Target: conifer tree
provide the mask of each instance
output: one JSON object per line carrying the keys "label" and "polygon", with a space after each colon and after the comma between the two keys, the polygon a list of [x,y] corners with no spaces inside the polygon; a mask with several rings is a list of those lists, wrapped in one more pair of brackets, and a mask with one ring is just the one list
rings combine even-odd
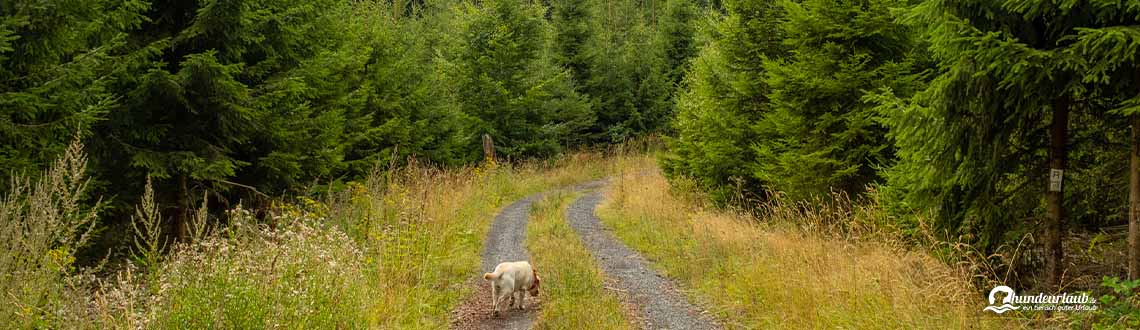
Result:
{"label": "conifer tree", "polygon": [[36,173],[65,149],[77,134],[90,135],[91,125],[100,120],[123,98],[111,87],[111,76],[127,62],[137,61],[125,48],[123,33],[143,22],[141,13],[148,5],[142,1],[100,1],[52,2],[15,0],[0,2],[0,167],[4,175]]}
{"label": "conifer tree", "polygon": [[727,16],[702,34],[708,41],[693,60],[691,69],[684,82],[685,90],[678,95],[676,117],[672,123],[677,135],[666,140],[670,153],[662,162],[667,175],[693,177],[703,186],[709,189],[716,200],[725,201],[735,196],[746,194],[748,198],[763,198],[762,184],[757,181],[749,167],[757,158],[753,145],[760,138],[753,127],[770,108],[769,99],[770,88],[765,79],[764,59],[782,58],[786,53],[778,23],[783,14],[775,1],[759,0],[725,1]]}
{"label": "conifer tree", "polygon": [[463,30],[464,46],[456,62],[457,94],[464,113],[476,119],[468,137],[471,153],[477,153],[481,134],[489,134],[496,143],[497,151],[508,157],[524,157],[549,156],[561,151],[564,146],[583,143],[579,134],[594,122],[586,99],[574,90],[569,71],[558,68],[553,62],[547,49],[549,32],[541,7],[514,0],[490,0],[482,3],[480,7],[469,6],[467,10],[469,17]]}
{"label": "conifer tree", "polygon": [[[1140,6],[1129,6],[1118,1],[1092,0],[1086,4],[1091,26],[1077,28],[1075,41],[1069,48],[1069,52],[1081,60],[1071,62],[1072,69],[1081,74],[1082,81],[1089,85],[1090,95],[1104,99],[1111,114],[1124,118],[1131,131],[1129,142],[1130,146],[1128,172],[1129,179],[1128,220],[1128,277],[1132,279],[1140,278],[1140,63],[1136,60],[1140,49]],[[1099,126],[1100,130],[1108,130],[1106,126]],[[1108,150],[1096,150],[1100,153],[1108,153]]]}
{"label": "conifer tree", "polygon": [[938,229],[985,247],[992,247],[1003,241],[1002,235],[1014,224],[1013,220],[1030,216],[1039,209],[1017,206],[1038,205],[1041,194],[1045,195],[1044,241],[1046,286],[1057,288],[1062,270],[1061,237],[1066,220],[1063,192],[1067,189],[1063,181],[1051,184],[1049,177],[1068,178],[1070,118],[1073,112],[1088,108],[1081,95],[1080,77],[1071,68],[1081,59],[1069,55],[1068,49],[1075,40],[1077,29],[1092,24],[1087,4],[1079,2],[1027,1],[954,1],[932,0],[919,4],[907,16],[907,21],[926,28],[930,36],[930,49],[938,64],[937,75],[927,88],[908,101],[889,104],[891,134],[896,143],[901,161],[887,173],[889,185],[904,195],[903,202],[913,207],[935,209],[939,213]]}
{"label": "conifer tree", "polygon": [[593,53],[586,49],[593,33],[590,23],[593,1],[587,0],[559,0],[553,2],[551,6],[552,16],[552,22],[555,30],[553,41],[555,52],[555,59],[558,64],[570,70],[573,79],[577,82],[590,81],[590,66],[593,60],[592,55]]}
{"label": "conifer tree", "polygon": [[666,78],[669,83],[670,89],[674,88],[681,80],[688,66],[688,61],[696,55],[697,47],[695,38],[696,30],[696,21],[699,13],[696,4],[690,1],[680,0],[667,0],[664,4],[663,13],[659,16],[656,28],[660,44],[664,49],[664,65]]}
{"label": "conifer tree", "polygon": [[906,6],[906,1],[883,0],[807,0],[802,2],[781,1],[786,17],[780,25],[785,35],[783,43],[790,48],[791,56],[765,62],[771,93],[772,110],[754,127],[763,138],[755,142],[758,158],[749,166],[757,179],[767,184],[769,189],[781,191],[793,199],[805,199],[812,195],[823,196],[835,190],[857,195],[878,178],[877,167],[889,163],[892,158],[892,150],[873,104],[862,100],[864,93],[884,87],[903,92],[914,89],[906,78],[910,65],[908,58],[912,48],[911,32],[895,22],[888,10]]}
{"label": "conifer tree", "polygon": [[153,56],[154,61],[125,70],[114,83],[126,98],[101,124],[92,149],[100,167],[120,170],[107,175],[113,187],[135,187],[147,174],[155,177],[163,204],[176,207],[175,228],[180,237],[184,236],[184,221],[198,189],[239,193],[235,199],[266,194],[257,189],[277,192],[328,172],[341,156],[336,151],[342,116],[336,108],[313,106],[317,92],[297,69],[340,42],[344,5],[335,1],[289,1],[221,0],[198,2],[155,2],[147,13],[147,22],[131,33],[130,43]]}

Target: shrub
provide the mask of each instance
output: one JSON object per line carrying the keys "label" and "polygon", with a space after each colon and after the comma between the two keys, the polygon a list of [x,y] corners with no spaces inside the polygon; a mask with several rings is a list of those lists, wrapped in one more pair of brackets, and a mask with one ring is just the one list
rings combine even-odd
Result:
{"label": "shrub", "polygon": [[1102,287],[1109,289],[1107,293],[1098,298],[1098,310],[1085,314],[1087,316],[1076,318],[1073,323],[1074,328],[1097,329],[1135,329],[1140,328],[1140,296],[1135,289],[1140,288],[1140,280],[1122,280],[1116,277],[1105,276],[1102,280]]}

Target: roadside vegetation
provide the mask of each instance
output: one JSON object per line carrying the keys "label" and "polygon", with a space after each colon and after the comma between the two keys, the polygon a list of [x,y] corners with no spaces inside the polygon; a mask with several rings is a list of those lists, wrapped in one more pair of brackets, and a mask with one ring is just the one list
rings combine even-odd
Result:
{"label": "roadside vegetation", "polygon": [[[260,219],[239,205],[225,213],[225,227],[203,223],[188,242],[171,242],[158,232],[148,231],[163,216],[150,197],[154,193],[149,188],[138,208],[132,261],[96,269],[74,265],[75,252],[95,220],[97,209],[76,207],[85,196],[83,168],[86,160],[77,144],[37,182],[19,178],[5,197],[0,219],[6,226],[6,248],[1,256],[5,289],[12,304],[5,304],[0,326],[11,329],[38,328],[402,328],[436,329],[447,326],[448,313],[471,289],[462,283],[479,271],[481,245],[494,213],[507,203],[526,195],[604,176],[607,160],[597,153],[574,153],[555,160],[508,165],[489,164],[446,170],[422,165],[373,172],[366,181],[350,183],[345,190],[277,203],[269,219]],[[202,206],[201,219],[211,217]],[[111,273],[96,277],[95,270]],[[155,246],[161,254],[150,253]]]}
{"label": "roadside vegetation", "polygon": [[594,258],[582,243],[580,237],[570,226],[566,216],[567,208],[574,199],[581,197],[581,193],[553,192],[534,204],[527,230],[527,247],[532,256],[531,262],[538,268],[542,277],[542,293],[543,305],[534,325],[535,329],[636,329],[630,322],[627,308],[623,308],[614,291],[606,289],[603,275]]}
{"label": "roadside vegetation", "polygon": [[880,211],[869,207],[842,209],[807,205],[775,205],[764,217],[712,207],[691,185],[670,184],[656,167],[652,156],[631,157],[621,164],[598,211],[599,217],[625,242],[651,260],[660,271],[687,288],[691,299],[705,304],[730,328],[817,328],[904,329],[999,328],[1019,325],[1014,319],[983,316],[984,298],[972,284],[969,271],[948,265],[917,248],[899,243],[889,231],[875,231],[872,222]]}

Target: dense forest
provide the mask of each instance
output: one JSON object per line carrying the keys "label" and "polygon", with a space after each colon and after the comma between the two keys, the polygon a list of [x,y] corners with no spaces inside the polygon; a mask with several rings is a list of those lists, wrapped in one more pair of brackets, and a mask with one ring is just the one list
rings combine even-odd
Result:
{"label": "dense forest", "polygon": [[[647,136],[662,136],[666,149],[659,162],[671,180],[692,180],[720,206],[752,208],[771,203],[827,203],[837,196],[881,207],[889,216],[881,220],[917,241],[934,232],[938,241],[966,243],[989,255],[1029,238],[1035,255],[1014,265],[1038,273],[1024,285],[1051,288],[1061,286],[1066,236],[1129,224],[1127,265],[1111,265],[1103,275],[1137,278],[1140,271],[1140,2],[1115,0],[632,0],[456,1],[214,0],[188,1],[105,0],[71,1],[0,0],[0,166],[5,176],[36,177],[77,140],[87,148],[89,182],[82,203],[100,207],[92,242],[71,253],[88,263],[131,255],[132,215],[153,181],[154,202],[165,216],[161,235],[185,241],[199,205],[210,204],[211,222],[227,222],[224,211],[243,203],[264,218],[274,200],[344,189],[379,169],[415,162],[449,169],[483,161],[483,137],[491,137],[500,162],[552,159],[571,150],[598,149]],[[9,194],[14,186],[0,185],[0,193]]]}
{"label": "dense forest", "polygon": [[[0,49],[3,115],[0,124],[0,167],[10,174],[36,173],[78,137],[88,146],[94,178],[92,196],[108,196],[105,226],[122,226],[149,175],[153,179],[160,204],[175,218],[169,233],[185,237],[185,218],[204,195],[223,207],[262,202],[264,196],[280,196],[359,179],[374,167],[410,159],[448,166],[481,160],[481,135],[491,136],[502,159],[547,158],[569,148],[612,143],[664,129],[672,109],[672,93],[687,60],[695,51],[693,22],[698,16],[698,6],[681,0],[658,3],[567,1],[545,4],[514,1],[458,2],[233,1],[171,2],[123,1],[41,2],[4,2]],[[116,231],[110,229],[103,238],[114,241]]]}
{"label": "dense forest", "polygon": [[[942,240],[964,242],[988,252],[1027,236],[1044,245],[1044,276],[1049,286],[1057,286],[1062,270],[1062,236],[1070,230],[1084,231],[1127,223],[1138,202],[1136,143],[1136,71],[1138,5],[1128,1],[819,1],[729,2],[725,18],[710,27],[679,95],[670,150],[675,153],[664,162],[670,173],[695,177],[726,201],[735,196],[755,200],[782,198],[796,200],[833,193],[874,198],[882,204],[905,231],[929,224]],[[1050,172],[1060,172],[1062,183],[1050,190]],[[1130,243],[1135,247],[1135,212]],[[1135,252],[1129,265],[1137,266]]]}

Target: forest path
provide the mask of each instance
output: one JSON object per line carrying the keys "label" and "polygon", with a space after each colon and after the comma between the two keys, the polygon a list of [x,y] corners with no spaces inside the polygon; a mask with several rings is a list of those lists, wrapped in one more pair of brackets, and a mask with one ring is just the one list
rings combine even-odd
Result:
{"label": "forest path", "polygon": [[603,198],[601,193],[595,191],[581,197],[568,207],[567,214],[571,227],[578,233],[587,249],[589,249],[601,266],[608,279],[614,281],[617,289],[625,293],[620,295],[625,305],[638,307],[644,329],[715,329],[719,327],[707,316],[703,316],[695,306],[689,303],[670,281],[649,267],[647,261],[616,238],[604,227],[595,214],[596,207]]}
{"label": "forest path", "polygon": [[[604,185],[605,180],[598,180],[531,195],[507,206],[497,214],[487,235],[482,256],[482,272],[491,272],[500,262],[531,260],[525,247],[528,219],[532,204],[549,192],[561,190],[578,191],[595,189]],[[542,307],[541,296],[537,298],[527,296],[526,310],[510,309],[497,316],[491,316],[491,292],[489,282],[483,280],[481,271],[477,279],[473,279],[467,283],[475,287],[474,293],[453,312],[452,329],[504,329],[521,330],[530,329],[538,310]]]}

